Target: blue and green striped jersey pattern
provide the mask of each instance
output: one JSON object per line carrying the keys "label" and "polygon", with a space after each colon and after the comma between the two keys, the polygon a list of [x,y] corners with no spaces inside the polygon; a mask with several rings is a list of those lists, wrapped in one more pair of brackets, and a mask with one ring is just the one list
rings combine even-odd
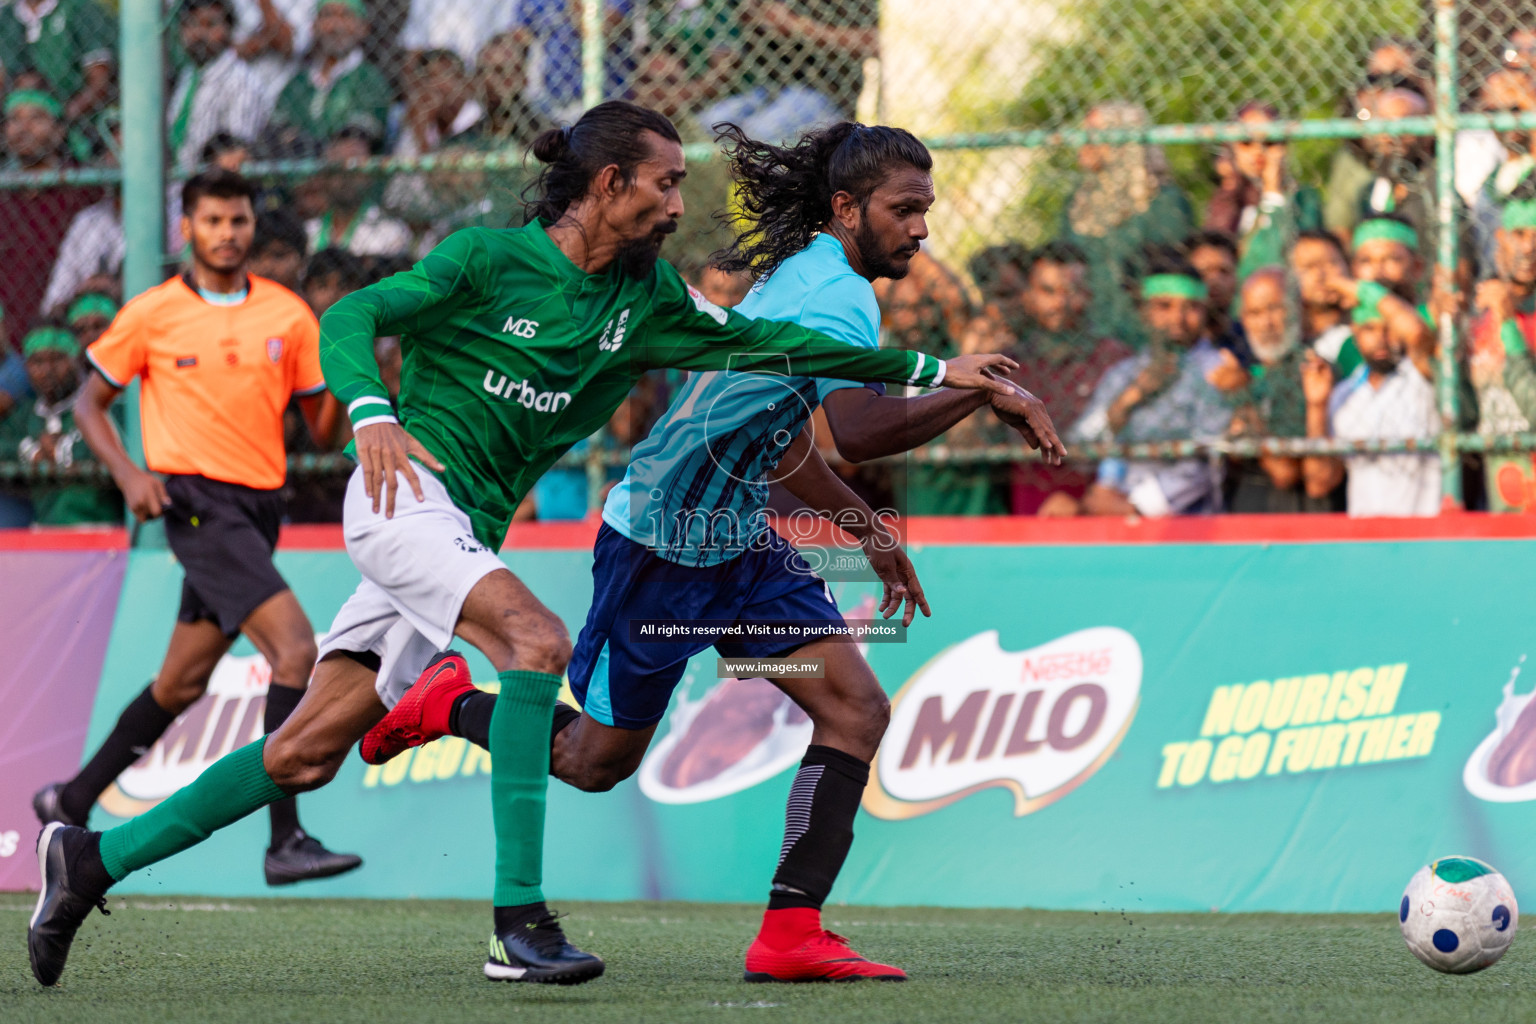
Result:
{"label": "blue and green striped jersey pattern", "polygon": [[[604,520],[614,529],[670,561],[693,566],[713,565],[737,556],[766,532],[767,471],[773,468],[825,396],[835,389],[862,386],[858,381],[724,371],[693,374],[651,434],[635,448],[626,476],[611,490],[603,511]],[[851,269],[841,242],[825,233],[759,283],[736,309],[743,315],[765,321],[789,322],[827,334],[855,351],[877,350],[880,312],[871,284]]]}

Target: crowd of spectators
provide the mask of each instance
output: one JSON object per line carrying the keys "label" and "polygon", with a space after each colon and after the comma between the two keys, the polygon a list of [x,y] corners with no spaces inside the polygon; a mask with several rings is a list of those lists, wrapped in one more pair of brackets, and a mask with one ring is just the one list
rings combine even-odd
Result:
{"label": "crowd of spectators", "polygon": [[[1529,431],[1536,418],[1536,169],[1529,130],[1505,132],[1462,131],[1456,140],[1454,269],[1440,268],[1433,138],[1409,135],[1370,135],[1338,145],[1322,189],[1296,181],[1289,146],[1281,141],[1240,141],[1221,147],[1209,164],[1213,189],[1201,213],[1175,180],[1161,148],[1146,144],[1084,145],[1077,152],[1078,184],[1065,200],[1054,239],[1031,249],[1009,243],[985,249],[969,260],[969,281],[925,251],[907,280],[880,285],[886,342],[935,354],[1005,350],[1021,363],[1017,379],[1043,397],[1069,443],[1211,442],[1234,438],[1307,438],[1359,442],[1412,442],[1416,451],[1336,456],[1263,454],[1245,459],[1163,450],[1158,459],[1109,459],[1054,468],[1026,461],[909,466],[890,475],[849,467],[849,479],[911,511],[1052,516],[1344,512],[1359,516],[1431,516],[1443,508],[1441,463],[1432,441],[1446,429],[1504,434]],[[1388,39],[1375,48],[1348,111],[1363,122],[1380,123],[1432,113],[1432,95],[1405,42]],[[1502,511],[1536,509],[1536,484],[1529,455],[1462,457],[1466,507]],[[1536,113],[1536,33],[1517,33],[1474,101],[1488,112]],[[1448,318],[1460,383],[1458,422],[1445,423],[1438,393],[1442,322]],[[951,448],[1007,442],[1009,432],[986,409],[936,443]],[[1118,101],[1091,108],[1082,122],[1087,129],[1134,129],[1151,123],[1143,107]],[[1250,100],[1232,110],[1235,122],[1262,125],[1283,115],[1269,104]]]}
{"label": "crowd of spectators", "polygon": [[[1453,321],[1462,382],[1460,430],[1527,432],[1536,421],[1536,166],[1530,131],[1465,132],[1457,137],[1455,269],[1440,269],[1433,138],[1380,133],[1338,144],[1321,189],[1299,181],[1286,143],[1240,140],[1211,154],[1209,201],[1193,203],[1155,144],[1082,145],[1077,177],[1050,242],[990,246],[953,268],[925,249],[904,280],[878,282],[886,343],[938,355],[1006,350],[1020,363],[1017,379],[1042,397],[1070,442],[1177,442],[1259,437],[1429,441],[1444,429],[1436,390],[1442,319]],[[174,172],[267,159],[319,158],[322,169],[304,179],[271,178],[262,191],[252,269],[299,292],[319,314],[348,292],[400,270],[459,226],[512,222],[521,171],[454,166],[380,176],[357,161],[501,152],[580,112],[582,5],[565,0],[175,0],[170,17],[164,132]],[[876,0],[674,1],[605,0],[605,91],[659,107],[695,139],[726,118],[757,136],[784,140],[813,123],[851,116],[878,43]],[[1359,515],[1433,515],[1441,508],[1439,457],[1425,452],[1237,458],[1198,455],[1047,466],[1024,459],[838,467],[867,498],[917,514],[1118,515],[1338,511]],[[0,461],[69,466],[92,459],[72,424],[68,402],[81,382],[80,349],[107,325],[120,300],[125,243],[118,190],[39,177],[0,193]],[[121,143],[114,20],[99,0],[0,1],[0,83],[5,171],[40,172],[115,166]],[[1371,124],[1432,113],[1432,94],[1407,43],[1386,39],[1372,51],[1349,113]],[[0,526],[118,520],[110,483],[82,478],[0,489]],[[1489,456],[1465,463],[1468,505],[1499,510],[1536,508],[1530,457]],[[1490,112],[1536,112],[1535,34],[1517,35],[1475,99]],[[591,481],[584,469],[556,470],[522,513],[555,519],[585,514]],[[667,402],[664,377],[639,388],[599,441],[621,447],[639,439]],[[295,520],[336,518],[341,485],[324,478],[293,483]],[[1010,433],[985,409],[934,443],[953,449],[1010,444]],[[1127,101],[1097,104],[1082,119],[1087,129],[1136,129],[1152,123],[1144,107]],[[724,305],[740,299],[747,282],[704,269],[695,282]],[[1247,101],[1231,111],[1234,122],[1262,125],[1285,115],[1267,102]],[[167,251],[180,250],[177,187],[167,188]],[[399,343],[380,339],[380,364],[398,381]],[[295,416],[292,451],[321,451]],[[344,416],[326,450],[347,442]]]}

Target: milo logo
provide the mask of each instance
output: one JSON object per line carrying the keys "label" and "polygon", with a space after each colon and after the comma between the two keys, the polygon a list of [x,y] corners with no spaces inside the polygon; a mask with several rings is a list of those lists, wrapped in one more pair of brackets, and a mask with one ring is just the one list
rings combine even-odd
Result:
{"label": "milo logo", "polygon": [[206,693],[171,724],[162,737],[103,793],[98,804],[111,815],[128,818],[142,813],[196,779],[205,769],[227,753],[262,737],[266,694],[271,675],[270,666],[260,654],[243,657],[224,656],[214,670]]}
{"label": "milo logo", "polygon": [[996,787],[1012,791],[1016,817],[1037,811],[1072,791],[1101,767],[1123,738],[1138,706],[1143,663],[1139,646],[1130,634],[1113,626],[1081,630],[1024,652],[1002,651],[996,631],[986,631],[942,652],[914,675],[893,700],[891,724],[874,764],[862,806],[877,818],[904,819],[931,812],[981,790]]}

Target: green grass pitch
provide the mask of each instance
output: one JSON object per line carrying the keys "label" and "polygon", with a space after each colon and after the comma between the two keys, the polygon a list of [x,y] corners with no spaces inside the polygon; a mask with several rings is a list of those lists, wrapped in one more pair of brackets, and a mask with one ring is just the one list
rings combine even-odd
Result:
{"label": "green grass pitch", "polygon": [[130,1024],[332,1022],[468,1024],[514,1020],[620,1022],[734,1021],[897,1024],[910,1021],[1171,1022],[1452,1022],[1530,1019],[1536,987],[1536,954],[1518,939],[1501,963],[1473,977],[1442,977],[1417,964],[1402,945],[1393,916],[1189,915],[834,907],[825,914],[828,926],[849,935],[861,952],[904,966],[913,977],[907,984],[753,985],[741,982],[741,956],[760,914],[753,906],[664,903],[581,903],[561,905],[570,935],[608,960],[607,976],[575,988],[490,983],[480,973],[490,914],[482,904],[451,901],[116,899],[111,917],[92,916],[83,928],[60,989],[43,991],[29,977],[23,933],[32,902],[22,894],[2,894],[0,904],[0,1018],[6,1024]]}

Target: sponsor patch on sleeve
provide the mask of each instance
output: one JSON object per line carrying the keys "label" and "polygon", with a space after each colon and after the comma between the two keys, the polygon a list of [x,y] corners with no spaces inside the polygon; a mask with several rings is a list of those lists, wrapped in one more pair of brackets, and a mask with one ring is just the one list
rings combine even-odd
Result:
{"label": "sponsor patch on sleeve", "polygon": [[687,292],[699,312],[709,316],[722,326],[727,322],[727,314],[725,310],[709,300],[700,292],[691,285],[687,285]]}

